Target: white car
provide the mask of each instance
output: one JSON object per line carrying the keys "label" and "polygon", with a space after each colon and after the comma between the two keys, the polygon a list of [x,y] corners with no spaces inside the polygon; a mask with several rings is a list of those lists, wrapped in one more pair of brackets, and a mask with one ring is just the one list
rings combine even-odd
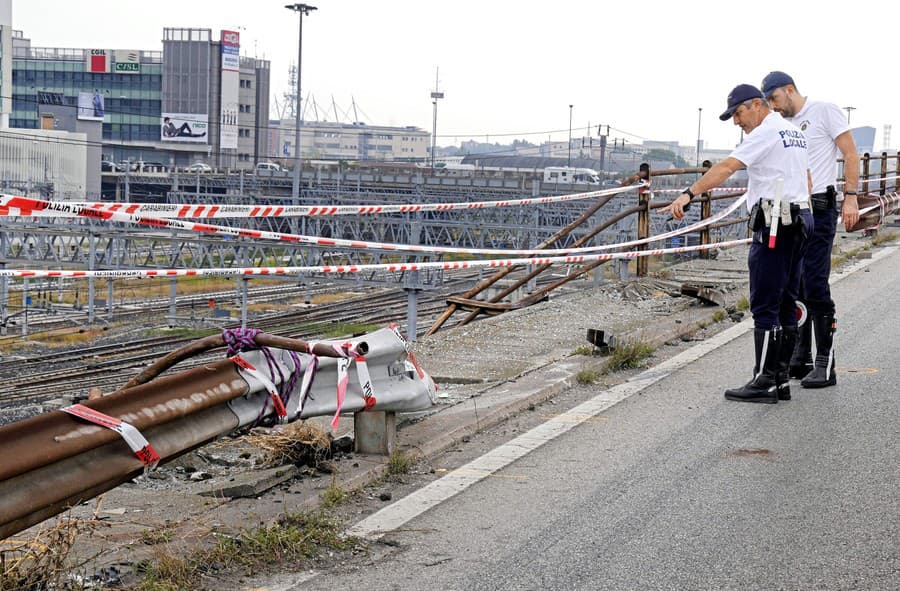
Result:
{"label": "white car", "polygon": [[212,167],[205,163],[200,162],[196,162],[187,167],[186,169],[188,172],[199,173],[207,173],[212,172]]}
{"label": "white car", "polygon": [[283,171],[282,167],[275,163],[269,162],[258,162],[255,167],[255,172],[258,173],[265,172],[270,173],[275,172],[279,172]]}

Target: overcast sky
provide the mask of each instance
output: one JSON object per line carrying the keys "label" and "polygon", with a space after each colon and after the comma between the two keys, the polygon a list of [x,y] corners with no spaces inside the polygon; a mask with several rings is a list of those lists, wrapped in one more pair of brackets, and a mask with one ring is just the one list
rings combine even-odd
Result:
{"label": "overcast sky", "polygon": [[[471,137],[492,142],[566,140],[571,106],[573,137],[596,132],[599,124],[612,126],[611,136],[636,141],[651,139],[695,144],[698,128],[708,147],[731,148],[740,140],[740,129],[718,120],[730,88],[739,83],[759,84],[766,73],[776,68],[791,73],[803,95],[855,108],[850,115],[851,126],[868,125],[876,128],[875,149],[882,149],[884,124],[894,125],[890,144],[900,147],[900,80],[893,70],[894,37],[900,11],[900,2],[840,3],[798,0],[792,2],[610,1],[558,0],[554,2],[471,0],[310,0],[318,8],[303,21],[302,93],[315,98],[321,119],[334,120],[332,98],[343,122],[352,120],[351,102],[355,99],[359,119],[369,124],[412,125],[431,131],[436,68],[445,98],[439,101],[437,123],[438,145],[450,145]],[[13,24],[36,46],[160,50],[163,27],[186,27],[239,30],[242,54],[271,60],[273,100],[288,91],[287,70],[297,59],[298,16],[285,8],[286,0],[134,0],[94,3],[65,0],[13,0]]]}

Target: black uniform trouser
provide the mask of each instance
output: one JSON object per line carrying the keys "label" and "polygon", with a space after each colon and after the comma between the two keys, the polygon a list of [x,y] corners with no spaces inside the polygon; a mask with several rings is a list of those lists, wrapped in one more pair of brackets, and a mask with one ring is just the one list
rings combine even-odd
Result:
{"label": "black uniform trouser", "polygon": [[748,263],[750,274],[750,305],[756,329],[769,330],[779,326],[797,326],[796,301],[799,290],[802,257],[805,253],[808,238],[813,228],[813,218],[809,209],[802,209],[794,213],[792,225],[778,227],[775,248],[768,248],[769,228],[763,228],[754,232],[748,258]]}
{"label": "black uniform trouser", "polygon": [[808,240],[807,248],[802,260],[801,286],[798,298],[805,303],[811,315],[828,315],[833,316],[835,312],[835,305],[830,292],[829,279],[831,268],[831,258],[838,215],[838,209],[832,198],[824,207],[813,207],[814,228]]}

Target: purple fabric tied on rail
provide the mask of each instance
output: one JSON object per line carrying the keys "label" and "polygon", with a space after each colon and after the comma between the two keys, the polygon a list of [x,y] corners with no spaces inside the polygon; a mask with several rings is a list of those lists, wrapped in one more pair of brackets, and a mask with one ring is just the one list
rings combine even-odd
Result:
{"label": "purple fabric tied on rail", "polygon": [[[292,393],[300,376],[302,369],[302,365],[299,354],[294,351],[287,351],[293,363],[294,369],[287,377],[283,374],[270,349],[264,346],[260,346],[255,340],[256,336],[263,331],[257,329],[249,328],[223,329],[222,338],[227,347],[227,356],[231,357],[243,351],[259,350],[264,356],[267,362],[269,379],[277,386],[279,395],[283,403],[287,407]],[[268,399],[260,412],[256,424],[258,424],[269,411],[269,404]]]}

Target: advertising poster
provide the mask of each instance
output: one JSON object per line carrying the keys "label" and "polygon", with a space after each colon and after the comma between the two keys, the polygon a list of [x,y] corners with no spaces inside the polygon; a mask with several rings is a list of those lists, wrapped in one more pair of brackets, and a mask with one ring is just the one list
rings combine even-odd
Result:
{"label": "advertising poster", "polygon": [[238,135],[239,89],[240,80],[239,69],[240,65],[239,56],[239,33],[234,31],[223,31],[221,33],[221,85],[220,144],[223,149],[238,149]]}
{"label": "advertising poster", "polygon": [[82,120],[104,121],[105,107],[104,95],[100,93],[80,92],[78,96],[77,113],[77,119]]}
{"label": "advertising poster", "polygon": [[207,143],[208,114],[163,113],[161,124],[161,140],[174,142]]}

